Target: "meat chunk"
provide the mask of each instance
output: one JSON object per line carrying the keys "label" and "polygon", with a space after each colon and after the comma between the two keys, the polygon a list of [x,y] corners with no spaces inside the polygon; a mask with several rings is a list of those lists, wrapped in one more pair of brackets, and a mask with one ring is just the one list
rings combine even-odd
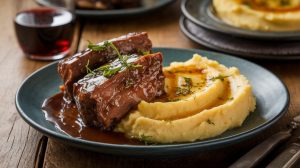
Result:
{"label": "meat chunk", "polygon": [[[92,51],[90,48],[82,52],[78,53],[71,57],[63,60],[59,62],[58,67],[58,72],[62,79],[65,87],[65,96],[68,100],[72,100],[73,83],[77,82],[78,80],[82,78],[87,74],[86,67],[87,63],[91,69],[93,69],[100,66],[116,58],[117,54],[115,50],[108,46],[107,49],[100,51]],[[140,33],[131,33],[127,35],[117,38],[108,40],[114,44],[121,54],[132,54],[142,52],[150,52],[152,47],[152,43],[149,39],[147,33],[144,32]],[[104,42],[98,44],[103,46]]]}
{"label": "meat chunk", "polygon": [[[160,53],[153,54],[142,56],[138,56],[134,55],[129,57],[128,62],[129,64],[136,65],[135,68],[125,67],[117,73],[109,78],[105,77],[103,71],[97,71],[93,74],[89,74],[74,84],[74,96],[77,107],[82,118],[86,125],[100,127],[104,130],[111,130],[117,122],[118,122],[135,106],[142,100],[149,102],[153,100],[156,96],[163,94],[164,86],[164,77],[162,71],[162,54]],[[115,68],[120,67],[122,62],[118,59],[109,65]]]}

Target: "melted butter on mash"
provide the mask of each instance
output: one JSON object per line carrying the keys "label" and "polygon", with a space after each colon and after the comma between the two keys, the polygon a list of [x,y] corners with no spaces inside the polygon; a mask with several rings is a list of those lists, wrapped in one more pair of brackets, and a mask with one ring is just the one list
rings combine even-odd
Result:
{"label": "melted butter on mash", "polygon": [[213,0],[213,5],[217,16],[227,23],[234,26],[248,29],[266,31],[289,31],[300,30],[300,0]]}
{"label": "melted butter on mash", "polygon": [[192,59],[185,62],[174,62],[168,67],[164,67],[165,83],[165,97],[159,99],[154,102],[150,103],[143,101],[139,104],[136,110],[134,110],[125,118],[121,122],[114,131],[125,133],[128,137],[142,139],[146,137],[148,141],[160,143],[189,142],[213,137],[221,134],[227,130],[232,128],[241,126],[244,121],[251,111],[255,110],[255,99],[253,96],[251,87],[247,79],[241,74],[237,68],[228,68],[215,61],[213,61],[199,55],[195,54]]}

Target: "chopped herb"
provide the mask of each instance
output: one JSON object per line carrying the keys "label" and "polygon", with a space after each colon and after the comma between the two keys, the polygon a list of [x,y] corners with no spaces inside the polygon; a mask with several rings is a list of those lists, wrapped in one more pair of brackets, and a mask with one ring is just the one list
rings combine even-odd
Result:
{"label": "chopped herb", "polygon": [[86,67],[87,73],[88,74],[94,74],[94,73],[89,67],[89,59],[88,61],[85,67]]}
{"label": "chopped herb", "polygon": [[192,82],[191,78],[183,77],[185,82],[185,84],[181,86],[184,86],[182,87],[177,87],[176,90],[176,94],[177,96],[182,95],[187,95],[192,93],[191,89],[192,87]]}
{"label": "chopped herb", "polygon": [[[142,67],[142,65],[136,64],[132,64],[127,62],[128,60],[128,56],[126,55],[122,56],[119,51],[116,47],[112,42],[106,41],[101,45],[93,44],[92,42],[88,41],[89,42],[88,47],[89,48],[93,51],[102,51],[106,49],[108,48],[106,47],[111,47],[117,54],[119,61],[120,59],[121,65],[120,67],[113,67],[109,65],[102,66],[96,69],[97,70],[99,70],[103,72],[103,76],[108,78],[114,75],[120,71],[123,67],[131,69]],[[87,73],[95,73],[88,67],[89,63],[89,61],[87,65],[86,64]]]}
{"label": "chopped herb", "polygon": [[230,76],[217,75],[219,76],[214,77],[213,76],[210,80],[214,81],[220,79],[218,80],[224,81],[225,77],[226,78]]}
{"label": "chopped herb", "polygon": [[214,121],[213,123],[209,118],[207,121],[208,124],[215,125]]}
{"label": "chopped herb", "polygon": [[111,67],[109,68],[104,70],[103,72],[103,76],[107,78],[108,78],[114,75],[121,70],[122,67],[112,68]]}
{"label": "chopped herb", "polygon": [[129,63],[128,68],[132,68],[133,69],[142,67],[142,65],[138,64],[130,64]]}
{"label": "chopped herb", "polygon": [[234,98],[233,97],[229,97],[228,100],[229,101],[233,100]]}
{"label": "chopped herb", "polygon": [[139,51],[137,52],[141,55],[149,55],[151,53],[148,51],[137,50]]}
{"label": "chopped herb", "polygon": [[152,140],[152,136],[147,136],[143,134],[141,135],[139,135],[138,140],[145,143],[145,145],[152,144],[153,143]]}
{"label": "chopped herb", "polygon": [[106,41],[105,41],[103,45],[94,44],[90,41],[88,41],[89,45],[88,43],[88,48],[92,50],[93,51],[104,51],[108,47],[110,42]]}
{"label": "chopped herb", "polygon": [[102,66],[96,69],[97,70],[104,71],[110,69],[111,66],[109,65],[106,65]]}
{"label": "chopped herb", "polygon": [[[118,56],[121,61],[124,61],[124,56],[123,58],[119,51],[116,47],[112,42],[108,42],[106,43],[105,41],[104,45],[109,46],[111,46],[116,52]],[[126,58],[128,58],[127,56]],[[127,63],[127,62],[126,61],[126,63]]]}
{"label": "chopped herb", "polygon": [[178,96],[183,95],[184,96],[189,94],[193,92],[189,89],[191,88],[177,87],[176,90],[176,95]]}
{"label": "chopped herb", "polygon": [[185,83],[187,84],[184,84],[188,87],[192,87],[192,82],[191,78],[184,77]]}

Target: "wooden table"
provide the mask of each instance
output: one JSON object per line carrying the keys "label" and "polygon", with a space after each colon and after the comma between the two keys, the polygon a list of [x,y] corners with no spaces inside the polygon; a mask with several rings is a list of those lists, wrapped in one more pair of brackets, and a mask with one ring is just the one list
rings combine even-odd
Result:
{"label": "wooden table", "polygon": [[[300,61],[287,62],[283,61],[278,62],[266,61],[257,62],[270,70],[279,76],[287,85],[291,95],[291,103],[287,114],[273,126],[256,137],[249,140],[229,147],[225,147],[216,151],[212,151],[179,158],[157,159],[126,158],[122,157],[104,155],[67,146],[43,136],[23,121],[16,111],[14,101],[16,90],[24,79],[34,71],[51,62],[41,62],[29,60],[25,58],[17,43],[14,33],[13,22],[14,14],[14,10],[17,0],[5,1],[0,1],[0,18],[1,22],[0,31],[0,68],[1,76],[0,95],[1,99],[0,104],[0,167],[40,167],[53,168],[64,167],[68,168],[91,167],[183,167],[226,167],[240,156],[256,144],[276,132],[283,129],[291,118],[300,113]],[[178,21],[180,15],[179,2],[160,11],[143,17],[139,17],[129,20],[113,20],[79,19],[73,47],[73,51],[85,49],[88,40],[97,42],[131,32],[138,31],[144,31],[148,32],[153,42],[154,46],[189,48],[204,48],[188,40],[181,32],[179,28]],[[288,144],[288,142],[272,153],[272,155],[264,162],[267,163]],[[291,141],[295,140],[296,135],[300,135],[300,131],[296,131],[294,137]]]}

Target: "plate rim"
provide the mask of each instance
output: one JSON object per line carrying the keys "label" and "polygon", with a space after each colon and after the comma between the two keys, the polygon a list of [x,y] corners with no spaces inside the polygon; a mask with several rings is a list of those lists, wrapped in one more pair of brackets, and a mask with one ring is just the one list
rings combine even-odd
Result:
{"label": "plate rim", "polygon": [[[223,22],[221,24],[217,22],[207,14],[208,18],[209,18],[214,22],[221,25],[226,27],[229,31],[217,28],[212,25],[210,25],[201,21],[193,16],[187,9],[187,3],[191,0],[182,0],[181,4],[180,5],[181,10],[184,16],[197,25],[209,30],[224,34],[231,35],[247,39],[266,40],[281,40],[288,41],[299,40],[300,38],[300,30],[296,31],[279,32],[273,31],[268,32],[266,31],[258,31],[245,29],[233,26]],[[203,4],[206,5],[207,3],[211,4],[212,0],[200,0],[199,3],[203,5]],[[199,12],[204,7],[200,7]],[[207,13],[206,11],[203,13]]]}
{"label": "plate rim", "polygon": [[[165,1],[161,3],[159,0],[154,6],[150,7],[140,7],[128,9],[109,10],[104,10],[98,11],[100,10],[86,9],[79,9],[75,8],[75,14],[81,17],[117,17],[131,16],[137,14],[143,14],[148,13],[152,11],[157,10],[166,6],[172,3],[176,2],[176,0],[163,0]],[[45,6],[45,5],[42,1],[44,0],[34,0],[39,4]]]}
{"label": "plate rim", "polygon": [[[285,55],[275,56],[271,56],[256,54],[255,55],[242,52],[235,51],[220,47],[206,42],[207,41],[202,41],[202,40],[194,36],[194,34],[190,32],[190,30],[184,25],[186,25],[185,22],[190,20],[184,16],[181,16],[179,20],[179,25],[182,32],[190,39],[194,42],[198,44],[202,45],[208,48],[216,51],[223,52],[234,55],[238,55],[240,57],[252,59],[263,60],[285,60],[289,61],[294,60],[300,60],[300,56],[294,55]],[[194,24],[196,23],[192,22],[190,22]],[[205,29],[207,31],[211,31],[206,29]]]}
{"label": "plate rim", "polygon": [[[103,153],[116,154],[116,152],[110,151],[100,151],[96,149],[91,149],[94,147],[99,147],[108,149],[113,150],[120,150],[127,149],[125,150],[135,151],[139,154],[148,155],[154,154],[158,155],[162,155],[161,151],[157,151],[159,150],[178,151],[193,149],[203,150],[209,147],[218,146],[222,145],[226,146],[226,145],[245,140],[255,135],[269,127],[273,125],[277,121],[286,113],[290,103],[290,95],[288,90],[285,84],[277,75],[261,66],[244,59],[232,56],[226,54],[196,49],[175,48],[167,47],[154,47],[154,49],[173,50],[187,50],[200,53],[204,53],[211,54],[209,53],[218,54],[228,57],[241,60],[259,67],[273,75],[281,84],[285,91],[286,97],[286,101],[283,108],[277,115],[267,122],[244,132],[222,138],[207,140],[175,144],[151,145],[138,145],[118,144],[114,144],[98,142],[80,139],[65,135],[49,129],[40,125],[29,117],[23,110],[19,102],[20,93],[26,82],[30,81],[30,78],[34,77],[39,72],[53,66],[59,62],[57,61],[49,64],[45,66],[40,68],[32,73],[25,79],[23,81],[20,86],[17,90],[15,97],[15,105],[18,112],[25,122],[43,134],[49,137],[60,140],[64,142],[68,142],[72,145],[73,144],[77,144],[80,146],[86,146],[84,148]],[[136,155],[134,154],[125,154],[119,153],[119,155]]]}

